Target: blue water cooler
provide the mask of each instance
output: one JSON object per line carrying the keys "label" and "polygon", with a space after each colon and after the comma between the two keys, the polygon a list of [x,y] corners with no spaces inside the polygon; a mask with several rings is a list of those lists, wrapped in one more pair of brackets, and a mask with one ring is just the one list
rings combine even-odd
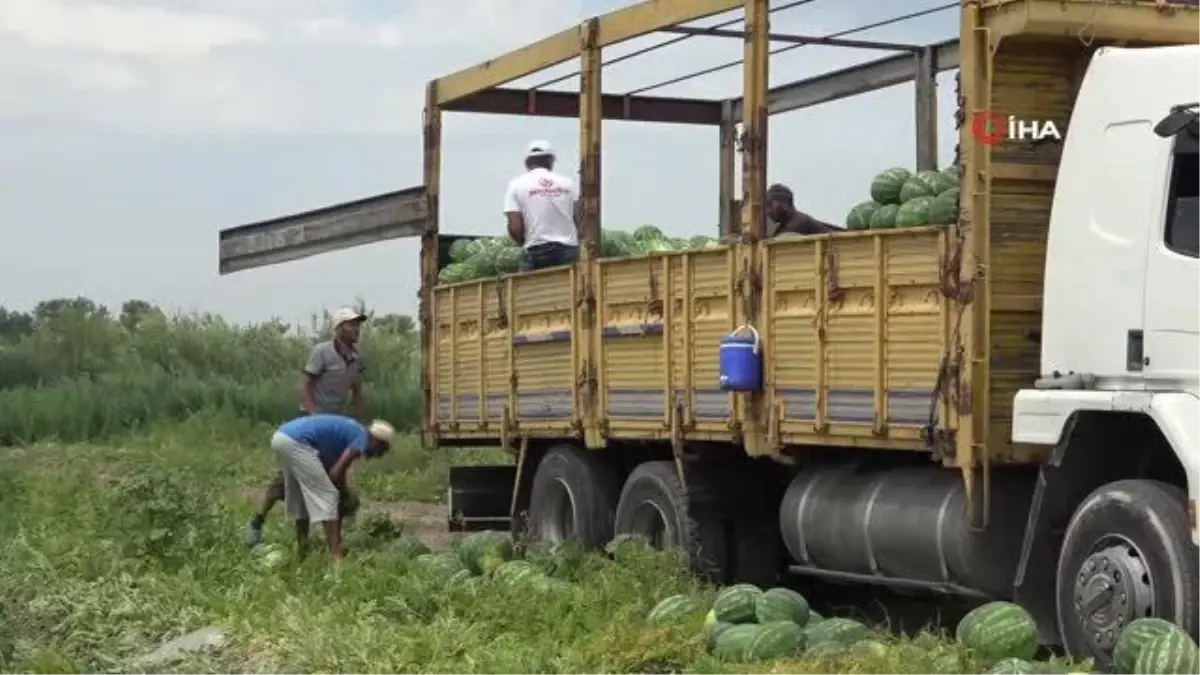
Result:
{"label": "blue water cooler", "polygon": [[759,333],[753,326],[744,325],[739,327],[722,339],[719,345],[719,385],[722,390],[740,392],[758,392],[762,390],[762,351]]}

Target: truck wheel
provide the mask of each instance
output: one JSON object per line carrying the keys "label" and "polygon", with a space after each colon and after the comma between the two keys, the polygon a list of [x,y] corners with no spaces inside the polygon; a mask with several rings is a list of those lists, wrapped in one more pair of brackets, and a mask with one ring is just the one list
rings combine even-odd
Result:
{"label": "truck wheel", "polygon": [[1191,544],[1185,494],[1178,487],[1152,480],[1122,480],[1102,486],[1085,498],[1072,517],[1065,534],[1057,568],[1057,619],[1065,650],[1076,658],[1093,658],[1098,668],[1111,668],[1112,650],[1122,629],[1136,618],[1156,616],[1176,623],[1195,637],[1197,633],[1198,560],[1196,547]]}
{"label": "truck wheel", "polygon": [[716,518],[697,517],[690,505],[687,491],[679,481],[674,463],[670,461],[651,461],[639,465],[626,480],[619,499],[616,512],[616,533],[639,535],[649,540],[654,547],[662,550],[677,549],[684,553],[691,568],[698,573],[716,581],[723,580],[727,557],[727,545],[723,524]]}
{"label": "truck wheel", "polygon": [[616,501],[620,486],[617,474],[600,456],[574,446],[562,445],[551,449],[540,462],[532,480],[528,520],[530,536],[534,540],[561,541],[575,538],[588,548],[600,548],[612,540]]}

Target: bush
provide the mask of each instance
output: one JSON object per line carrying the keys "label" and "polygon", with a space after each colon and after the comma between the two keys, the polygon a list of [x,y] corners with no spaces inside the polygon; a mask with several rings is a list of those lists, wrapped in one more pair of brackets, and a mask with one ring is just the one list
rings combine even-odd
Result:
{"label": "bush", "polygon": [[[28,444],[47,439],[77,442],[107,438],[161,420],[183,420],[205,410],[218,410],[254,422],[277,424],[297,413],[299,372],[312,344],[331,334],[328,316],[316,317],[305,331],[274,320],[236,327],[217,316],[205,314],[169,316],[147,304],[131,300],[117,317],[83,298],[43,302],[30,316],[0,309],[0,433],[0,445]],[[364,325],[362,349],[369,368],[365,396],[369,414],[385,417],[401,429],[419,424],[419,348],[411,318],[389,314]]]}

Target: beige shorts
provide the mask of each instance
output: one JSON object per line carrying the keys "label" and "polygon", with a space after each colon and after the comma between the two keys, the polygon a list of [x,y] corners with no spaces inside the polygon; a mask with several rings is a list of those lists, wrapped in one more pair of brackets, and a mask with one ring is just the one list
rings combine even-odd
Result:
{"label": "beige shorts", "polygon": [[284,434],[276,432],[271,440],[271,446],[276,455],[283,478],[285,507],[292,520],[308,520],[312,522],[326,522],[338,520],[338,492],[322,465],[316,449],[298,442]]}

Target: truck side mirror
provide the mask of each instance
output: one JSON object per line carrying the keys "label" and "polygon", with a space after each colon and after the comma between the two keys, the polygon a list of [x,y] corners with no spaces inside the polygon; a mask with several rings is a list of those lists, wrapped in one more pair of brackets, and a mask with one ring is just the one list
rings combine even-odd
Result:
{"label": "truck side mirror", "polygon": [[1189,105],[1173,106],[1171,112],[1156,124],[1154,130],[1156,134],[1163,138],[1172,138],[1185,129],[1193,136],[1197,135],[1198,129],[1197,104],[1187,104]]}

